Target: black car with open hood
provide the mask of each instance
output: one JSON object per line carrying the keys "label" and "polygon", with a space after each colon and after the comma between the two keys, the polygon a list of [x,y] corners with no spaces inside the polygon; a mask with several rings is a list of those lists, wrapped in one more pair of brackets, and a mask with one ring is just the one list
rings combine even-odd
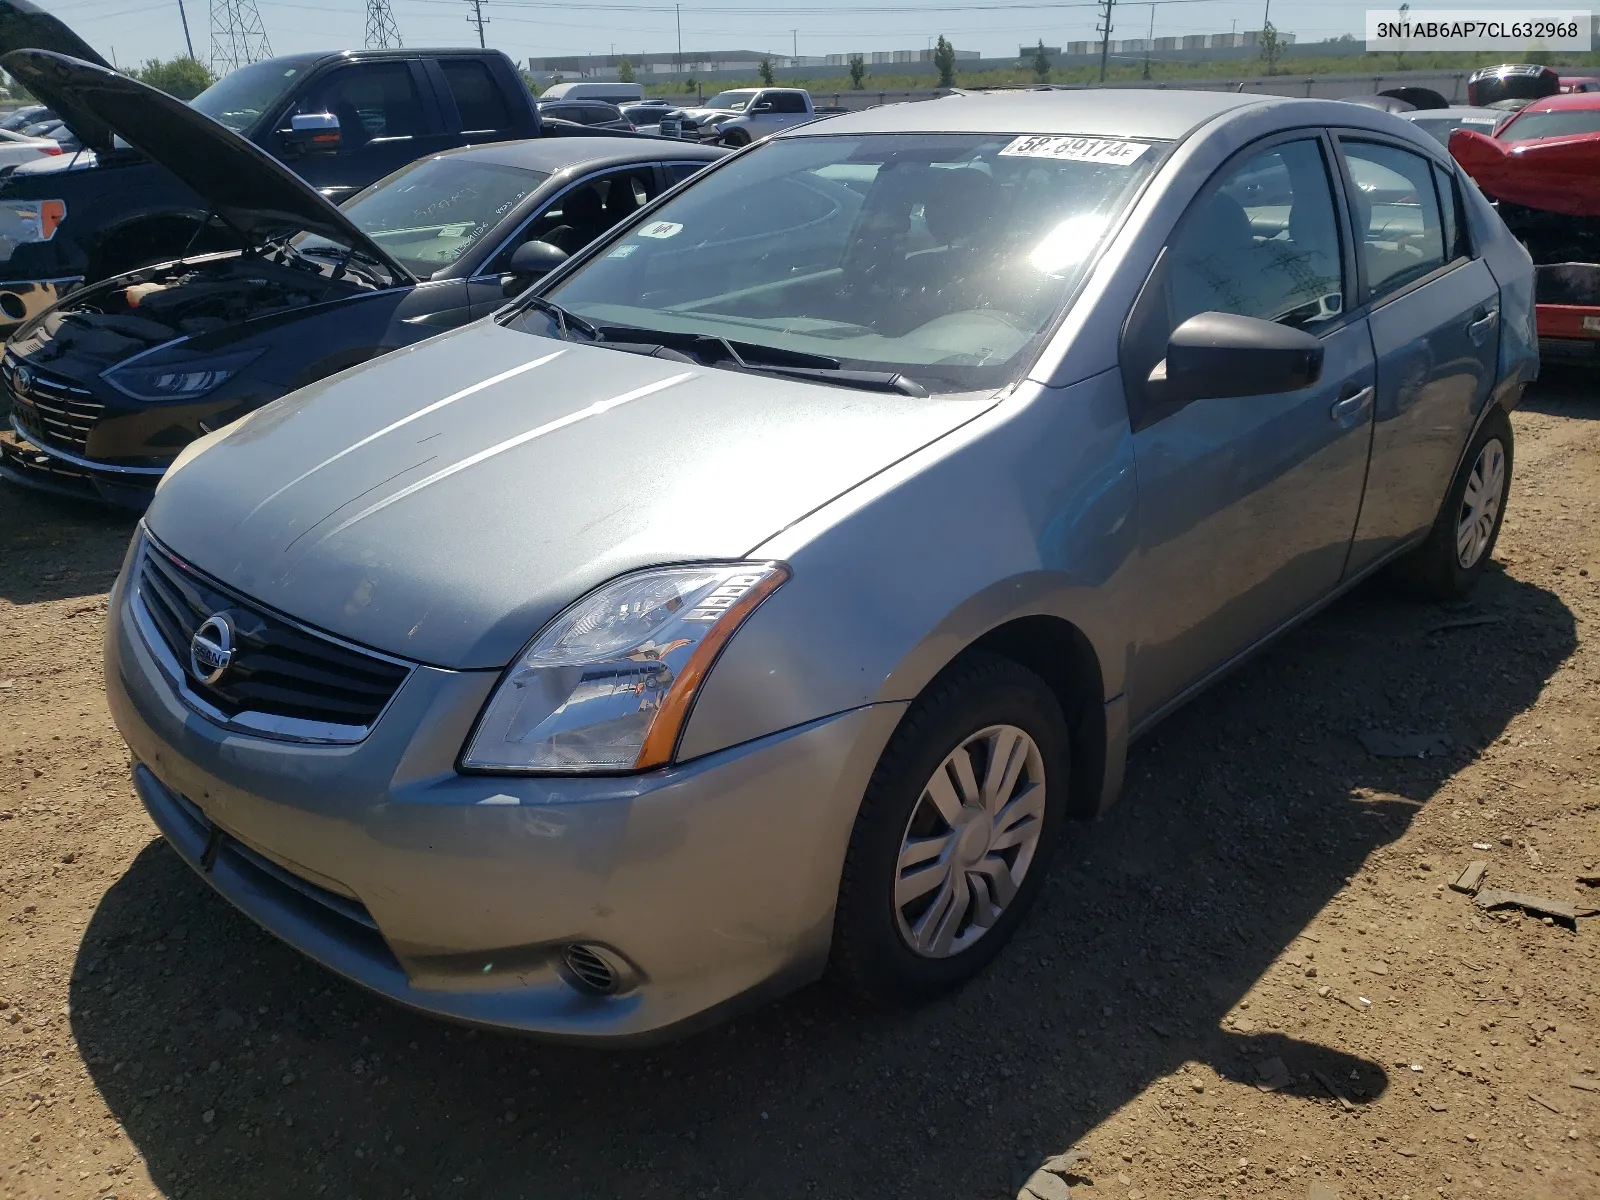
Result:
{"label": "black car with open hood", "polygon": [[[64,24],[25,0],[0,0],[0,63],[64,120],[83,148],[47,162],[0,170],[0,337],[78,286],[189,252],[240,248],[236,230],[214,213],[187,177],[182,178],[130,139],[119,140],[73,91],[75,81],[26,51],[37,50],[109,69],[107,62]],[[297,54],[253,63],[226,76],[185,106],[229,129],[337,203],[415,159],[459,146],[580,132],[541,121],[522,77],[504,53],[475,49],[405,49]],[[152,142],[163,136],[152,128],[145,135]]]}
{"label": "black car with open hood", "polygon": [[11,405],[10,430],[0,434],[0,474],[13,482],[140,508],[174,458],[189,442],[299,387],[489,313],[600,234],[724,152],[657,139],[558,138],[457,148],[414,161],[337,206],[279,162],[226,127],[154,89],[101,67],[40,50],[7,55],[7,64],[52,102],[68,101],[87,123],[103,125],[108,143],[126,144],[184,181],[235,249],[189,255],[84,286],[17,329],[0,359],[0,382]]}

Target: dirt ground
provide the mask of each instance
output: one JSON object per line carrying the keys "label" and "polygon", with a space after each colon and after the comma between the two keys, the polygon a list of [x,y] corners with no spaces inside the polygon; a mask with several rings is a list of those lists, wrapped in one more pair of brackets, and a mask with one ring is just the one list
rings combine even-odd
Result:
{"label": "dirt ground", "polygon": [[[105,596],[129,536],[129,522],[0,489],[0,1196],[10,1197],[852,1197],[1010,1197],[1046,1158],[1074,1149],[1085,1157],[1033,1186],[1045,1200],[1166,1200],[1255,1196],[1301,1200],[1600,1200],[1600,917],[1568,925],[1479,909],[1446,885],[1474,858],[1490,862],[1488,885],[1600,905],[1577,876],[1600,869],[1600,532],[1600,396],[1591,378],[1548,379],[1516,417],[1517,474],[1496,568],[1471,604],[1453,611],[1415,604],[1374,583],[1349,597],[1186,710],[1134,750],[1125,798],[1105,821],[1078,829],[1024,931],[985,977],[955,996],[912,1013],[863,1012],[823,985],[681,1044],[647,1052],[583,1052],[454,1028],[398,1011],[308,964],[237,915],[166,850],[134,798],[100,685]],[[1440,753],[1420,758],[1375,758],[1358,738],[1373,731],[1433,738]]]}

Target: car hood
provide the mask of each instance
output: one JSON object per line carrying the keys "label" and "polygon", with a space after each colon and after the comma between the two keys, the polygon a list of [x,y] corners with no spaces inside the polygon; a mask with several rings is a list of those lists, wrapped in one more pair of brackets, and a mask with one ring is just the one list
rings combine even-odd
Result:
{"label": "car hood", "polygon": [[270,155],[183,102],[110,69],[44,50],[16,50],[0,58],[0,64],[63,118],[88,147],[103,154],[111,149],[114,134],[178,177],[211,206],[212,211],[252,245],[299,231],[314,233],[372,256],[403,281],[413,278],[324,197]]}
{"label": "car hood", "polygon": [[1449,152],[1485,193],[1498,200],[1573,217],[1600,217],[1600,193],[1594,182],[1600,171],[1600,134],[1589,133],[1508,143],[1464,128],[1452,130],[1448,144]]}
{"label": "car hood", "polygon": [[501,668],[558,610],[623,571],[666,563],[740,559],[800,517],[989,408],[984,398],[911,398],[718,370],[529,335],[483,321],[303,389],[214,434],[169,472],[146,515],[150,532],[179,556],[248,596],[336,635],[409,659],[451,668]]}
{"label": "car hood", "polygon": [[745,117],[748,112],[699,108],[673,109],[673,116],[686,117],[700,123],[716,120],[730,120]]}
{"label": "car hood", "polygon": [[27,0],[0,0],[0,55],[19,49],[38,49],[51,51],[110,69],[111,65],[58,18],[40,9]]}

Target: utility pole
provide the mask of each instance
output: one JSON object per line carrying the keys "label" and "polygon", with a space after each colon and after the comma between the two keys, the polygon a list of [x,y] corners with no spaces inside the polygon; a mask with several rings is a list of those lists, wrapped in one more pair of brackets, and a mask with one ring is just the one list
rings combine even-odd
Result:
{"label": "utility pole", "polygon": [[1145,42],[1142,78],[1147,81],[1151,79],[1151,53],[1153,46],[1153,34],[1156,9],[1156,4],[1153,0],[1150,4],[1150,18],[1148,34]]}
{"label": "utility pole", "polygon": [[1099,0],[1100,20],[1097,30],[1101,35],[1100,83],[1105,83],[1107,72],[1110,34],[1113,28],[1112,21],[1112,11],[1116,0]]}
{"label": "utility pole", "polygon": [[681,24],[681,4],[674,4],[677,33],[677,50],[675,68],[675,73],[682,74],[682,47]]}
{"label": "utility pole", "polygon": [[797,29],[792,29],[792,59],[795,60],[797,65],[798,56],[797,41]]}
{"label": "utility pole", "polygon": [[486,48],[486,43],[484,31],[484,25],[490,22],[482,16],[482,0],[467,0],[473,10],[473,14],[467,18],[469,24],[475,24],[481,48]]}
{"label": "utility pole", "polygon": [[184,7],[183,0],[178,0],[178,5],[180,12],[180,17],[184,33],[187,52],[189,58],[194,60],[194,55],[191,37]]}

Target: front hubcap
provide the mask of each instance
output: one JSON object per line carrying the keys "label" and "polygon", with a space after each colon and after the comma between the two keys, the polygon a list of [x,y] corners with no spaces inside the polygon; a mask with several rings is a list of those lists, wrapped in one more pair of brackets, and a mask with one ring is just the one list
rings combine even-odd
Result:
{"label": "front hubcap", "polygon": [[1472,569],[1484,555],[1492,537],[1503,500],[1505,485],[1505,450],[1499,438],[1491,438],[1481,449],[1471,469],[1458,516],[1456,539],[1458,562],[1462,569]]}
{"label": "front hubcap", "polygon": [[950,754],[927,782],[908,821],[897,863],[894,904],[899,932],[910,949],[925,957],[942,958],[962,952],[993,927],[1014,898],[1035,856],[1045,811],[1046,793],[1042,755],[1032,738],[1017,726],[997,725],[975,732]]}

